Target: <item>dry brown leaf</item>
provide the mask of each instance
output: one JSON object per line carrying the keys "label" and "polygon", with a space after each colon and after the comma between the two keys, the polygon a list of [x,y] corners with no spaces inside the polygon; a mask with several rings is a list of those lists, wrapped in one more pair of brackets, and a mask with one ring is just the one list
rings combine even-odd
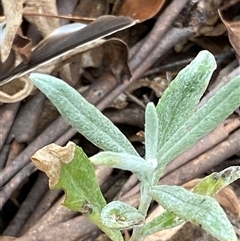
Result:
{"label": "dry brown leaf", "polygon": [[224,19],[220,11],[220,9],[218,12],[222,21],[225,25],[228,31],[229,40],[235,51],[239,58],[240,58],[240,21],[230,22],[229,22],[225,20]]}
{"label": "dry brown leaf", "polygon": [[119,83],[125,80],[130,80],[131,76],[131,73],[128,64],[128,48],[126,44],[122,41],[118,39],[110,39],[103,44],[104,52],[104,56],[115,78]]}
{"label": "dry brown leaf", "polygon": [[32,47],[31,40],[27,38],[21,36],[17,34],[16,34],[15,38],[13,42],[12,48],[14,49],[16,53],[20,55],[24,63],[28,63],[29,59],[30,60],[32,53]]}
{"label": "dry brown leaf", "polygon": [[15,36],[22,21],[23,5],[24,4],[26,0],[17,0],[19,1],[13,0],[2,0],[2,5],[3,7],[6,20],[6,32],[1,49],[1,60],[4,64],[5,61],[8,57],[10,53]]}
{"label": "dry brown leaf", "polygon": [[227,186],[219,192],[216,196],[217,201],[227,210],[231,213],[236,217],[239,217],[240,215],[240,204],[238,199],[235,193],[230,186]]}
{"label": "dry brown leaf", "polygon": [[0,103],[14,103],[22,100],[28,96],[30,94],[34,87],[32,82],[27,76],[16,79],[12,81],[2,86],[0,86]]}
{"label": "dry brown leaf", "polygon": [[[75,48],[74,51],[71,52],[65,55],[64,55],[58,59],[52,60],[51,63],[50,63],[45,66],[38,68],[38,72],[42,73],[49,74],[55,70],[57,70],[61,68],[68,63],[73,61],[77,57],[81,56],[82,54],[90,49],[94,48],[102,44],[107,40],[104,39],[99,39],[87,45],[85,45],[79,48]],[[85,61],[85,63],[87,67],[87,63]]]}
{"label": "dry brown leaf", "polygon": [[109,238],[106,234],[102,234],[100,235],[99,235],[97,239],[94,241],[111,241],[111,239],[109,239]]}
{"label": "dry brown leaf", "polygon": [[15,54],[13,50],[11,48],[11,50],[8,57],[3,64],[0,60],[0,76],[4,73],[8,72],[9,71],[13,68],[15,61],[16,57],[15,59]]}
{"label": "dry brown leaf", "polygon": [[149,1],[143,0],[134,1],[132,0],[125,0],[118,10],[116,7],[113,11],[113,14],[119,15],[128,16],[134,19],[141,21],[141,22],[151,18],[157,14],[160,10],[165,2],[165,0],[147,0]]}
{"label": "dry brown leaf", "polygon": [[[87,49],[80,52],[69,59],[68,57],[64,62],[60,63],[60,65],[72,61],[73,57],[75,60],[76,58],[81,59],[81,67],[82,69],[90,67],[96,69],[96,68],[100,69],[99,72],[105,72],[109,70],[111,71],[115,78],[119,83],[127,79],[128,81],[131,77],[131,75],[128,64],[128,49],[125,43],[118,39],[112,38],[107,40],[103,39],[100,39],[93,43],[93,45],[87,45],[82,47]],[[88,52],[87,50],[91,48]]]}
{"label": "dry brown leaf", "polygon": [[[32,25],[36,27],[43,37],[44,37],[51,33],[52,31],[60,26],[59,22],[60,20],[56,18],[51,18],[36,16],[32,15],[32,16],[27,15],[29,16],[25,16],[25,17]],[[34,12],[43,14],[47,14],[58,15],[56,0],[46,0],[42,1],[36,0],[28,0],[26,8],[25,6],[25,11],[30,12]]]}
{"label": "dry brown leaf", "polygon": [[68,142],[66,146],[62,147],[53,143],[38,150],[31,158],[32,161],[37,168],[44,172],[45,172],[49,179],[49,184],[50,188],[54,186],[58,181],[60,173],[61,164],[70,162],[73,159],[75,151],[76,145],[72,142]]}

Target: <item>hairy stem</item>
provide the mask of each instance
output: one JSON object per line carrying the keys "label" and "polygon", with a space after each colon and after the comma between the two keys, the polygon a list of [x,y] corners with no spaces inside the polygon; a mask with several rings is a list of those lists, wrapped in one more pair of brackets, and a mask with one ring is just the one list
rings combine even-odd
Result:
{"label": "hairy stem", "polygon": [[[149,183],[142,183],[141,186],[141,198],[139,208],[138,210],[139,212],[140,213],[146,217],[148,209],[150,205],[152,198],[148,195],[150,188],[150,187]],[[130,237],[130,241],[140,241],[141,239],[141,231],[142,227],[141,226],[133,229],[133,233],[131,239]]]}

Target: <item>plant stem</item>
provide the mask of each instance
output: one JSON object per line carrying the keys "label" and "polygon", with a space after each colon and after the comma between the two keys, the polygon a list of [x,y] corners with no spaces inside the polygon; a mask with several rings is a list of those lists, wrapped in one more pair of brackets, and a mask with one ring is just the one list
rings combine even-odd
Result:
{"label": "plant stem", "polygon": [[[149,183],[141,183],[141,198],[139,208],[138,210],[139,212],[140,213],[146,217],[148,209],[150,205],[152,198],[148,195],[150,188],[150,187]],[[137,227],[133,229],[133,232],[132,236],[129,241],[140,241],[141,239],[141,231],[142,227]]]}

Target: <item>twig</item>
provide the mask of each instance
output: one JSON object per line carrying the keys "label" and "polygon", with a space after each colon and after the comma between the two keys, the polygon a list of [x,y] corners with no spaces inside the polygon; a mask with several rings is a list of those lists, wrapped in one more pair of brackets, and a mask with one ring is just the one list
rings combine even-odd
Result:
{"label": "twig", "polygon": [[4,104],[4,105],[0,107],[1,119],[0,137],[0,150],[1,150],[3,146],[8,135],[10,129],[12,125],[18,110],[20,106],[21,102],[16,102],[18,103]]}
{"label": "twig", "polygon": [[22,152],[26,145],[22,143],[20,143],[14,140],[11,144],[11,147],[7,160],[5,167],[6,166],[10,165],[13,160]]}
{"label": "twig", "polygon": [[43,105],[46,98],[41,92],[39,92],[29,101],[25,104],[23,108],[21,108],[15,120],[7,140],[8,143],[12,141],[13,138],[17,140],[20,143],[28,143],[31,141],[35,134],[37,125],[41,114]]}
{"label": "twig", "polygon": [[9,153],[11,149],[11,145],[9,144],[5,144],[2,149],[0,153],[0,172],[4,167],[8,158]]}
{"label": "twig", "polygon": [[[156,48],[152,54],[148,58],[144,60],[141,66],[137,69],[133,73],[132,77],[130,81],[124,81],[121,85],[117,86],[112,92],[96,106],[100,109],[103,109],[110,105],[113,100],[124,91],[128,88],[130,84],[131,84],[139,78],[151,65],[171,48],[176,44],[185,39],[193,34],[192,30],[187,29],[183,29],[171,28],[161,40]],[[129,64],[131,69],[132,69],[131,62],[132,64],[131,60]]]}
{"label": "twig", "polygon": [[179,1],[175,0],[170,3],[166,9],[159,17],[152,30],[142,44],[141,48],[140,48],[136,51],[135,55],[133,55],[130,61],[131,70],[135,71],[140,66],[142,66],[142,62],[145,61],[146,57],[151,53],[156,50],[157,46],[161,41],[161,40],[181,11],[186,5],[189,0],[185,0]]}
{"label": "twig", "polygon": [[29,229],[35,225],[41,218],[60,197],[61,196],[63,191],[59,189],[57,190],[51,190],[49,189],[46,193],[45,195],[38,204],[34,211],[26,222],[22,228],[21,232],[20,230],[20,235],[22,235]]}
{"label": "twig", "polygon": [[240,67],[238,67],[235,69],[229,74],[221,79],[221,82],[220,82],[209,92],[203,97],[199,105],[198,104],[198,108],[202,107],[211,97],[215,95],[216,92],[226,84],[233,78],[239,75],[240,75]]}
{"label": "twig", "polygon": [[30,162],[30,158],[37,150],[50,143],[55,141],[57,137],[58,137],[64,133],[69,127],[69,125],[64,121],[62,117],[60,117],[56,120],[43,131],[31,144],[27,146],[25,150],[21,152],[11,164],[4,168],[0,173],[0,177],[1,185],[4,185],[9,180],[26,165]]}
{"label": "twig", "polygon": [[208,151],[174,171],[169,174],[161,179],[159,183],[161,184],[180,185],[202,174],[223,161],[232,156],[240,152],[239,138],[240,134],[240,128],[232,134],[224,141]]}
{"label": "twig", "polygon": [[3,234],[9,236],[18,236],[18,235],[26,221],[33,212],[35,212],[35,209],[38,204],[39,201],[47,190],[48,188],[48,181],[47,177],[44,173],[40,173],[36,181],[33,186],[28,195],[24,201],[21,205],[17,213],[8,227],[4,230]]}
{"label": "twig", "polygon": [[24,167],[22,171],[18,173],[9,181],[7,185],[6,184],[0,192],[0,210],[2,210],[3,206],[10,197],[14,190],[16,190],[19,185],[36,170],[36,167],[31,164],[33,163],[30,163]]}
{"label": "twig", "polygon": [[29,233],[19,238],[15,239],[15,241],[37,240],[52,241],[60,241],[65,240],[72,241],[79,240],[84,237],[88,234],[93,234],[93,233],[98,231],[98,228],[84,216],[77,216],[79,217],[72,218],[60,223],[61,224],[55,225],[46,225],[44,231],[42,230],[35,230],[31,233]]}
{"label": "twig", "polygon": [[103,112],[113,123],[118,124],[125,124],[135,126],[142,128],[144,127],[145,120],[144,119],[144,111],[142,108],[138,108],[137,107],[133,108],[126,108],[119,110],[107,110]]}
{"label": "twig", "polygon": [[[220,124],[220,125],[207,135],[201,139],[193,146],[187,150],[185,152],[175,159],[168,164],[164,172],[163,177],[170,173],[171,172],[179,168],[183,165],[187,163],[189,161],[210,149],[220,143],[228,137],[230,133],[228,132],[227,131],[224,125],[225,124]],[[236,123],[237,121],[238,127],[237,125],[235,129],[237,129],[240,124],[240,120],[236,118]],[[235,119],[232,120],[234,123]]]}

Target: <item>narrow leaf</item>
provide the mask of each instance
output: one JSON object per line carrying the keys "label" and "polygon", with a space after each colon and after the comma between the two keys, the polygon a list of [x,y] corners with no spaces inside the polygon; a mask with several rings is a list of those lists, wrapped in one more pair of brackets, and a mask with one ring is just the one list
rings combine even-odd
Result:
{"label": "narrow leaf", "polygon": [[72,210],[80,212],[86,216],[109,236],[115,240],[122,240],[120,232],[112,230],[106,228],[101,221],[100,215],[103,208],[106,204],[105,200],[102,194],[96,178],[93,166],[81,148],[77,147],[74,143],[70,142],[65,147],[61,147],[55,144],[51,144],[39,150],[33,155],[31,159],[38,169],[44,171],[49,178],[49,185],[51,189],[56,189],[60,188],[65,191],[66,195],[63,205]]}
{"label": "narrow leaf", "polygon": [[212,130],[219,124],[223,121],[236,109],[240,106],[240,76],[237,76],[228,83],[223,87],[203,106],[189,119],[180,127],[164,145],[161,149],[165,152],[158,152],[158,159],[162,166],[159,168],[158,173],[160,174],[167,163],[168,163],[183,152],[188,148],[192,146],[193,144]]}
{"label": "narrow leaf", "polygon": [[148,103],[147,107],[146,105],[145,116],[145,140],[146,160],[150,163],[151,163],[153,167],[156,167],[157,165],[157,158],[158,138],[158,117],[156,111],[156,109],[153,103]]}
{"label": "narrow leaf", "polygon": [[109,167],[117,168],[134,172],[140,172],[138,173],[153,171],[153,167],[147,162],[143,158],[135,156],[125,153],[120,153],[105,151],[106,152],[101,152],[89,158],[93,165],[102,165],[111,166]]}
{"label": "narrow leaf", "polygon": [[185,221],[183,220],[175,215],[175,214],[171,212],[166,211],[160,215],[152,220],[151,222],[145,224],[142,228],[142,232],[141,232],[144,237],[166,229],[172,228],[181,224]]}
{"label": "narrow leaf", "polygon": [[118,201],[113,201],[106,205],[103,210],[101,216],[102,221],[105,226],[109,228],[116,229],[126,229],[138,226],[143,224],[144,222],[144,217],[143,215],[139,213],[137,209],[125,203]]}
{"label": "narrow leaf", "polygon": [[233,167],[229,167],[218,173],[219,172],[215,172],[204,178],[194,189],[194,193],[203,194],[212,196],[214,195],[222,189],[230,184],[236,180],[240,178],[240,167],[238,166],[231,166]]}
{"label": "narrow leaf", "polygon": [[107,118],[94,106],[88,102],[73,88],[63,81],[55,77],[47,75],[41,74],[36,74],[32,73],[30,77],[36,87],[39,88],[56,107],[62,116],[80,133],[84,136],[90,141],[101,149],[106,150],[117,152],[126,152],[133,155],[138,155],[136,151],[129,141],[113,123]]}
{"label": "narrow leaf", "polygon": [[150,191],[150,195],[160,204],[168,211],[174,213],[178,216],[186,221],[189,221],[197,225],[199,225],[213,236],[222,241],[238,241],[233,227],[232,226],[225,213],[218,203],[213,197],[196,194],[186,190],[182,187],[162,185],[163,186],[156,186]]}
{"label": "narrow leaf", "polygon": [[167,89],[166,89],[158,103],[156,109],[158,115],[159,123],[159,150],[160,154],[164,149],[162,147],[169,139],[189,118],[193,114],[200,99],[205,91],[210,79],[213,72],[216,68],[216,62],[213,55],[207,51],[201,51],[197,56],[188,66],[181,70],[175,79],[171,83]]}

